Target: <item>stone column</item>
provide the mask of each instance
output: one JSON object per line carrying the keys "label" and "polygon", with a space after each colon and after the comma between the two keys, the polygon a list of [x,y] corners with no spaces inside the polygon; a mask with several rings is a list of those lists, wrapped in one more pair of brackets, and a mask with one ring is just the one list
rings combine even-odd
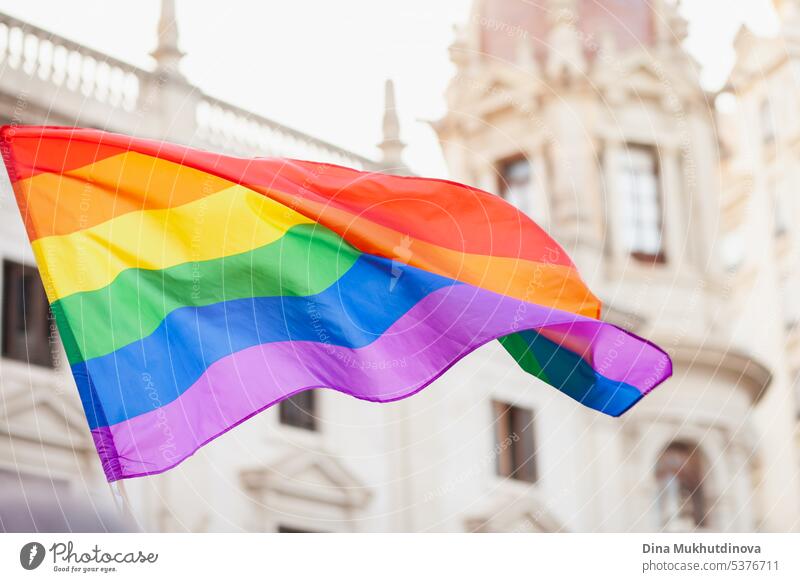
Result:
{"label": "stone column", "polygon": [[495,169],[489,160],[476,160],[474,166],[476,169],[476,175],[477,187],[488,192],[495,194],[499,194],[498,189],[498,180]]}
{"label": "stone column", "polygon": [[180,143],[189,144],[196,132],[196,115],[197,107],[202,98],[202,93],[196,88],[181,78],[174,77],[162,71],[154,74],[143,89],[144,97],[142,104],[138,112],[142,120],[142,126],[148,136],[157,139],[162,139]]}
{"label": "stone column", "polygon": [[162,0],[157,32],[157,43],[152,55],[156,62],[155,72],[145,80],[141,89],[142,97],[137,113],[142,121],[142,127],[147,135],[157,139],[165,139],[176,142],[189,143],[196,130],[196,114],[197,106],[202,97],[202,93],[187,81],[180,70],[180,63],[184,55],[179,46],[179,39],[174,0]]}
{"label": "stone column", "polygon": [[735,440],[729,445],[732,466],[735,472],[731,477],[730,489],[731,505],[736,511],[735,519],[730,525],[732,531],[753,531],[757,525],[753,513],[753,499],[751,467],[750,457],[754,454],[753,448]]}
{"label": "stone column", "polygon": [[457,182],[461,182],[474,187],[480,187],[470,170],[469,159],[466,153],[466,149],[462,141],[456,137],[451,136],[448,140],[440,140],[450,177]]}
{"label": "stone column", "polygon": [[662,247],[666,255],[668,264],[674,266],[678,262],[683,262],[686,256],[687,245],[686,238],[689,234],[687,230],[687,219],[683,211],[683,204],[687,202],[684,196],[678,149],[670,145],[659,147],[659,183],[662,213]]}
{"label": "stone column", "polygon": [[394,82],[389,78],[385,82],[385,92],[384,113],[382,125],[383,140],[377,145],[382,153],[380,162],[384,172],[401,175],[410,173],[401,158],[406,145],[400,140],[400,124],[397,112]]}
{"label": "stone column", "polygon": [[531,148],[528,155],[532,171],[532,178],[529,209],[529,214],[544,230],[549,230],[551,221],[551,204],[549,188],[549,179],[544,146],[540,142]]}
{"label": "stone column", "polygon": [[621,165],[621,157],[623,153],[623,147],[622,142],[614,138],[607,138],[605,142],[602,157],[603,179],[602,192],[604,199],[605,220],[603,238],[605,252],[611,258],[611,262],[618,264],[625,260],[625,250],[621,239],[622,217],[621,201],[618,183],[618,176]]}

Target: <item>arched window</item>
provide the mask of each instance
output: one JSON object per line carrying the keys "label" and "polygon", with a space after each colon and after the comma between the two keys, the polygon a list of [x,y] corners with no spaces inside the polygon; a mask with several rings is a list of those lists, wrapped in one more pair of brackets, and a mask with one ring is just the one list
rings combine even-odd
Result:
{"label": "arched window", "polygon": [[706,523],[708,507],[704,489],[705,465],[701,454],[695,445],[682,442],[673,442],[663,452],[657,462],[655,470],[659,489],[658,503],[662,528],[668,531],[688,531],[703,527]]}

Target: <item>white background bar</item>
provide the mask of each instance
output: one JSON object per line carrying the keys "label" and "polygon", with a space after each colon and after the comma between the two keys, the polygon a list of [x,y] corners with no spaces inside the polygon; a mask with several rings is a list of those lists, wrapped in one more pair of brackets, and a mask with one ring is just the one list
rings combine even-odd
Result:
{"label": "white background bar", "polygon": [[[747,580],[800,581],[800,534],[718,534],[696,535],[641,534],[277,534],[0,534],[0,580],[88,579],[190,582],[194,580],[227,582],[255,579],[271,581],[306,580],[340,580],[377,582],[431,580],[583,580],[587,581],[664,580],[685,580],[726,581]],[[30,542],[41,543],[46,552],[40,565],[31,571],[22,567],[20,552]],[[701,543],[706,548],[725,546],[726,552],[708,553],[680,552]],[[139,558],[157,554],[156,560],[142,563],[115,563],[119,560]],[[761,550],[736,553],[727,544],[735,546],[756,546]],[[72,555],[68,555],[68,542],[72,542]],[[30,560],[29,552],[22,557]]]}

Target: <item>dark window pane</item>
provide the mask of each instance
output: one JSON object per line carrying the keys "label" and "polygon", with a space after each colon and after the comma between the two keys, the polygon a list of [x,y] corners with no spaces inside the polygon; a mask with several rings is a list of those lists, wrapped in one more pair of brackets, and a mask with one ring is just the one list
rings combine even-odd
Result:
{"label": "dark window pane", "polygon": [[39,276],[35,268],[10,261],[5,261],[3,271],[4,282],[3,287],[3,316],[2,353],[4,357],[28,362],[32,364],[47,366],[53,366],[52,351],[52,342],[54,338],[54,329],[51,323],[49,305]]}
{"label": "dark window pane", "polygon": [[513,450],[515,470],[512,476],[518,479],[531,482],[536,481],[535,444],[533,430],[533,416],[532,411],[522,408],[514,407],[511,411],[512,434],[518,438],[514,442]]}
{"label": "dark window pane", "polygon": [[316,430],[316,393],[312,390],[307,390],[294,395],[279,404],[279,414],[280,422],[286,425],[313,431]]}
{"label": "dark window pane", "polygon": [[499,475],[529,482],[535,482],[538,476],[536,462],[533,414],[531,410],[496,401],[492,403],[495,417],[495,436],[496,468]]}

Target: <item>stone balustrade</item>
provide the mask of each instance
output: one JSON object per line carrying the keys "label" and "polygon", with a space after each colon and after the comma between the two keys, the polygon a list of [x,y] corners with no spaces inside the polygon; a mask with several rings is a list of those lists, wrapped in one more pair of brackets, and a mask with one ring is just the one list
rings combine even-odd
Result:
{"label": "stone balustrade", "polygon": [[[113,131],[185,142],[190,135],[194,145],[236,155],[285,156],[334,163],[364,170],[378,170],[377,162],[210,96],[179,78],[139,68],[6,14],[0,14],[0,95],[20,104],[19,111],[3,123],[30,123],[71,124],[99,127]],[[188,105],[193,112],[185,124],[175,124],[173,112],[155,110],[170,100],[156,98],[154,91],[162,95],[171,90],[182,96],[177,102],[182,110]],[[163,120],[170,120],[165,130]]]}
{"label": "stone balustrade", "polygon": [[324,141],[217,99],[205,96],[197,103],[196,114],[196,137],[217,149],[242,155],[284,156],[333,163],[364,170],[377,170],[377,164],[371,160]]}
{"label": "stone balustrade", "polygon": [[0,65],[5,69],[0,77],[0,87],[4,92],[13,94],[16,88],[8,85],[15,76],[7,73],[15,71],[33,80],[60,88],[69,92],[80,94],[84,98],[128,111],[135,111],[143,83],[151,73],[70,40],[7,15],[0,13]]}

